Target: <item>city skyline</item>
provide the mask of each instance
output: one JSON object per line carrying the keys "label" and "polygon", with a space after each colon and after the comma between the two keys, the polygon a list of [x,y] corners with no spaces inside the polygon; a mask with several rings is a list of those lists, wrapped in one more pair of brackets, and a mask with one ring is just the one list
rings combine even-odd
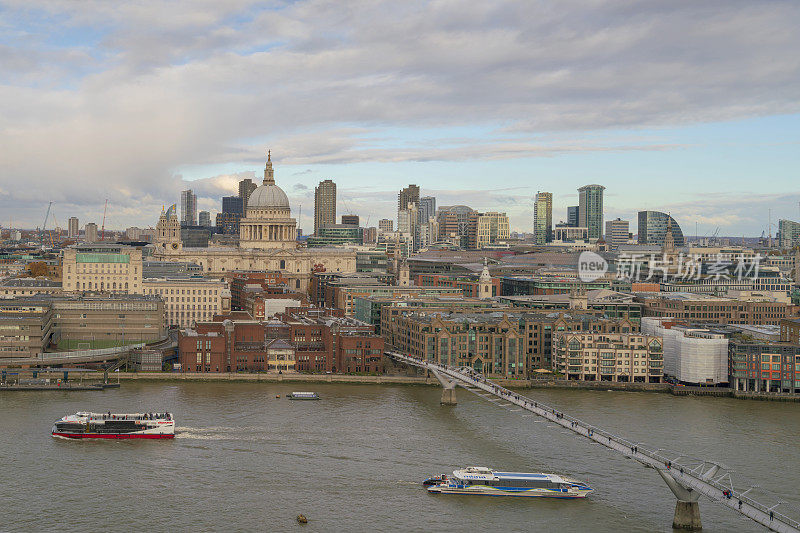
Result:
{"label": "city skyline", "polygon": [[[332,178],[353,212],[376,219],[391,216],[397,189],[414,182],[444,205],[462,203],[483,211],[507,211],[514,231],[532,231],[533,197],[537,190],[553,191],[553,223],[566,218],[566,205],[576,205],[576,188],[593,182],[606,186],[605,219],[622,218],[634,223],[638,210],[670,211],[689,234],[713,234],[757,236],[769,232],[768,219],[800,219],[795,171],[800,160],[800,68],[785,51],[798,48],[800,39],[793,28],[800,6],[778,1],[756,6],[743,2],[643,6],[612,2],[587,6],[565,5],[557,13],[526,2],[501,2],[488,6],[450,4],[427,10],[418,5],[332,6],[305,1],[263,9],[255,4],[217,5],[71,6],[33,2],[4,10],[9,27],[0,36],[16,59],[0,68],[4,80],[0,206],[3,226],[32,227],[41,224],[48,200],[61,223],[70,216],[101,222],[104,201],[110,200],[106,227],[151,226],[163,206],[178,202],[180,191],[191,188],[198,194],[198,210],[219,211],[219,198],[234,194],[239,179],[258,176],[266,147],[272,147],[281,181],[306,232],[312,227],[314,184]],[[324,56],[326,68],[315,68]]]}

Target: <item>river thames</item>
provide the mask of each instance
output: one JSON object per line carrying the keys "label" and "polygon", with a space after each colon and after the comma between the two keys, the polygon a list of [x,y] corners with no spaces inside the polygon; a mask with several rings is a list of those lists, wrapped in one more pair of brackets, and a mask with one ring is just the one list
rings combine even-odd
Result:
{"label": "river thames", "polygon": [[[138,383],[102,392],[17,392],[0,395],[0,448],[2,497],[0,530],[127,531],[290,531],[670,531],[675,498],[655,472],[538,418],[510,412],[459,389],[457,407],[439,406],[441,388],[416,386],[249,383]],[[527,390],[523,394],[630,439],[649,445],[716,459],[737,472],[735,479],[745,479],[769,489],[792,506],[800,507],[797,489],[800,479],[800,404],[675,396],[666,394],[593,391]],[[507,470],[557,472],[588,481],[595,491],[586,501],[429,495],[420,483],[423,478],[470,464]],[[67,441],[49,437],[54,420],[80,410],[111,411],[170,411],[176,417],[179,432],[173,441]],[[700,503],[704,532],[763,531],[759,526],[703,498]],[[317,402],[290,401],[284,396],[293,390],[315,390],[323,399]],[[295,523],[300,512],[309,518],[308,525]]]}

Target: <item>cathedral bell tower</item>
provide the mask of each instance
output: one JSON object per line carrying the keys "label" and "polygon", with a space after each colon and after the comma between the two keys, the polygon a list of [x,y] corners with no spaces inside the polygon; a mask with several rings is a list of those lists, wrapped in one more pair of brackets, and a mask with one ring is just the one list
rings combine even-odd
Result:
{"label": "cathedral bell tower", "polygon": [[164,253],[174,253],[182,251],[181,230],[176,211],[176,205],[174,204],[165,212],[163,208],[156,227],[156,245]]}

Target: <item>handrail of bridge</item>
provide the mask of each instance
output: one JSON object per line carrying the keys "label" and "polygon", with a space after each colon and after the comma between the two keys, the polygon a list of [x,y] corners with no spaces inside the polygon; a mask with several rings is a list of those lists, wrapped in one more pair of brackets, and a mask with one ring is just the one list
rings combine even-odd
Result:
{"label": "handrail of bridge", "polygon": [[88,358],[98,356],[109,355],[126,352],[131,350],[145,347],[147,343],[138,343],[128,345],[106,348],[102,348],[82,350],[77,350],[58,352],[47,352],[38,354],[40,360],[55,359],[71,359]]}
{"label": "handrail of bridge", "polygon": [[[549,420],[637,461],[646,466],[666,473],[687,489],[694,490],[774,531],[790,533],[800,533],[800,522],[775,510],[781,502],[771,507],[757,501],[747,495],[753,488],[743,491],[735,490],[729,473],[718,475],[719,464],[703,461],[699,465],[681,464],[678,460],[686,457],[671,458],[661,454],[663,449],[653,451],[641,447],[640,443],[633,442],[575,418],[549,406],[492,383],[469,367],[455,368],[432,363],[419,358],[394,352],[385,352],[389,356],[400,361],[445,375],[463,387],[467,384],[472,387],[480,389]],[[723,485],[721,481],[727,478],[730,486]],[[707,471],[706,465],[711,465]]]}

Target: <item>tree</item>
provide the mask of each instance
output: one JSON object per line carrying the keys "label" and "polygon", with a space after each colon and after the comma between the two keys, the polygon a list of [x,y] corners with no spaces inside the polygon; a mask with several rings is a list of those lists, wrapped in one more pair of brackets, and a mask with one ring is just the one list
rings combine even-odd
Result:
{"label": "tree", "polygon": [[31,277],[39,277],[48,275],[48,267],[46,263],[42,261],[36,261],[28,264],[27,268]]}

